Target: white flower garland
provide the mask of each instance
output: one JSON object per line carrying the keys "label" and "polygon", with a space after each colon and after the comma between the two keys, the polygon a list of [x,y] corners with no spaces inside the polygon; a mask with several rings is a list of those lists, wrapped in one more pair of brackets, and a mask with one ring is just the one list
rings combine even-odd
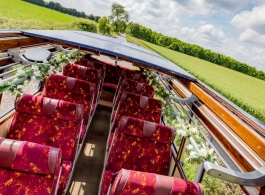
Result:
{"label": "white flower garland", "polygon": [[16,78],[10,81],[5,81],[1,79],[0,80],[0,94],[4,92],[8,94],[16,95],[17,97],[22,95],[25,82],[15,82],[22,78],[26,77],[26,78],[28,82],[33,81],[35,82],[44,80],[44,78],[52,74],[62,72],[62,67],[66,64],[70,62],[78,61],[85,54],[77,50],[71,50],[71,52],[67,54],[58,52],[53,55],[52,59],[48,62],[49,61],[45,61],[42,63],[37,63],[31,66],[31,69],[27,70],[23,70],[23,67],[18,68],[15,76]]}
{"label": "white flower garland", "polygon": [[192,163],[196,162],[200,162],[204,160],[212,162],[215,162],[216,157],[213,149],[205,146],[202,141],[203,139],[200,134],[198,128],[194,125],[189,123],[187,119],[187,115],[186,111],[177,112],[170,107],[166,104],[166,100],[169,100],[169,102],[174,103],[172,99],[173,97],[164,87],[163,83],[158,79],[156,75],[149,70],[145,70],[143,75],[146,75],[149,82],[153,87],[157,96],[162,100],[163,104],[163,115],[165,124],[175,129],[177,133],[176,140],[177,145],[179,145],[183,137],[187,137],[187,138],[191,137],[195,140],[198,147],[199,151],[195,150],[195,149],[190,143],[186,148],[189,154],[189,161]]}

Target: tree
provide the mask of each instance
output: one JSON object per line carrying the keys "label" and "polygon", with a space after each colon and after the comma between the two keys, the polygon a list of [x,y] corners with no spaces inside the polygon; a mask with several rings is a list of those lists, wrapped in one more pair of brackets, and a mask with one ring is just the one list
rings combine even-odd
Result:
{"label": "tree", "polygon": [[110,34],[110,28],[108,24],[108,20],[107,17],[103,16],[105,17],[101,17],[98,21],[99,25],[99,31],[104,34]]}
{"label": "tree", "polygon": [[113,28],[115,32],[124,32],[126,28],[126,24],[129,20],[129,13],[126,11],[125,10],[124,6],[121,5],[115,2],[115,3],[112,4],[111,11],[111,15],[109,16],[110,22],[111,20],[112,30]]}

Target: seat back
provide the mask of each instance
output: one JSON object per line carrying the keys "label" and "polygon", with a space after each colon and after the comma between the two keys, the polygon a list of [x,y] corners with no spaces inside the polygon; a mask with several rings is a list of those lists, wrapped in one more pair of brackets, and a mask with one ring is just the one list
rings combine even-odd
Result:
{"label": "seat back", "polygon": [[51,75],[47,80],[43,90],[42,92],[42,96],[71,102],[78,104],[82,104],[84,109],[84,125],[86,125],[89,117],[90,117],[92,109],[92,106],[95,94],[95,84],[82,80],[64,76],[60,75]]}
{"label": "seat back", "polygon": [[83,106],[81,105],[59,100],[52,99],[44,97],[25,94],[16,100],[15,105],[16,111],[10,126],[7,134],[7,138],[17,140],[22,140],[34,142],[40,144],[47,145],[62,149],[63,160],[74,161],[76,154],[79,139],[79,135],[81,130],[83,119]]}
{"label": "seat back", "polygon": [[57,194],[58,181],[60,177],[61,167],[62,153],[60,149],[54,148],[50,146],[46,146],[30,142],[5,139],[0,137],[0,194],[42,194],[44,195]]}
{"label": "seat back", "polygon": [[130,93],[124,92],[121,99],[116,111],[114,110],[112,114],[112,117],[111,132],[113,132],[117,126],[118,123],[123,116],[133,117],[152,122],[159,123],[161,122],[162,110],[162,104],[160,100],[155,99],[144,96],[141,96]]}
{"label": "seat back", "polygon": [[106,64],[105,64],[98,60],[94,58],[86,59],[87,58],[82,58],[78,61],[74,63],[80,65],[87,67],[92,68],[99,70],[101,70],[102,74],[102,79],[104,79],[106,71]]}
{"label": "seat back", "polygon": [[168,171],[171,152],[171,144],[175,136],[174,130],[172,128],[154,123],[134,118],[128,117],[123,117],[115,133],[108,155],[105,169],[110,170],[114,172],[118,171],[123,168],[135,170],[140,171],[151,172],[166,175]]}
{"label": "seat back", "polygon": [[137,189],[137,194],[154,195],[179,195],[177,194],[186,195],[204,195],[204,190],[201,184],[177,178],[150,173],[148,173],[122,169],[118,173],[111,187],[110,194],[108,195],[134,195]]}
{"label": "seat back", "polygon": [[129,79],[142,83],[150,84],[149,83],[147,80],[147,77],[144,75],[143,74],[141,71],[137,70],[124,69],[119,80],[119,81],[118,85],[117,90],[119,90],[121,84],[124,79]]}
{"label": "seat back", "polygon": [[101,71],[93,68],[90,68],[83,66],[71,63],[70,63],[63,67],[63,75],[65,76],[72,77],[78,79],[84,80],[95,84],[96,86],[96,94],[94,99],[94,103],[96,103],[98,98],[100,94],[101,88],[101,81],[102,83],[101,76]]}
{"label": "seat back", "polygon": [[154,96],[154,90],[152,86],[148,84],[144,83],[142,83],[129,79],[124,79],[124,80],[121,85],[119,91],[116,91],[116,93],[114,97],[114,104],[113,104],[116,108],[116,104],[119,102],[120,98],[120,97],[124,91],[133,93],[138,94],[143,96],[152,97]]}
{"label": "seat back", "polygon": [[106,72],[104,80],[104,86],[107,85],[107,86],[111,86],[111,85],[116,88],[118,84],[119,80],[123,70],[125,70],[119,66],[113,65],[110,63],[103,62],[106,64]]}

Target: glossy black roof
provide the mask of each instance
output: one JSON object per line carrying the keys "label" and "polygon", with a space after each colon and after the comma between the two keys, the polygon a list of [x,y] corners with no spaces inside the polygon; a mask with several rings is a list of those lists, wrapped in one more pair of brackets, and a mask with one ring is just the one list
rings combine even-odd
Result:
{"label": "glossy black roof", "polygon": [[156,53],[134,44],[111,37],[103,35],[81,31],[52,30],[25,30],[24,33],[29,36],[34,36],[42,38],[61,42],[75,45],[81,47],[98,51],[113,55],[120,57],[126,58],[133,61],[142,63],[147,65],[151,67],[159,69],[169,73],[173,73],[174,75],[183,77],[192,81],[196,80],[195,77],[170,61]]}

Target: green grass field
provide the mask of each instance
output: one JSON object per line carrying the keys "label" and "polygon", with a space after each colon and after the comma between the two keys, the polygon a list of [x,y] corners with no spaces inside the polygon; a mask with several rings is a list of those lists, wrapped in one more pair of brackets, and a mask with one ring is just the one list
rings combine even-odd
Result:
{"label": "green grass field", "polygon": [[155,51],[173,62],[189,72],[202,81],[223,95],[246,111],[265,123],[265,81],[260,80],[238,72],[228,69],[206,61],[184,54],[162,47],[149,43],[150,42],[141,41],[131,37],[129,37],[128,41],[132,41],[139,45],[144,46],[148,49]]}
{"label": "green grass field", "polygon": [[[21,0],[0,0],[0,29],[77,29],[72,24],[80,19],[76,17],[65,14],[52,10],[35,5],[25,2]],[[94,21],[89,21],[92,22]]]}

